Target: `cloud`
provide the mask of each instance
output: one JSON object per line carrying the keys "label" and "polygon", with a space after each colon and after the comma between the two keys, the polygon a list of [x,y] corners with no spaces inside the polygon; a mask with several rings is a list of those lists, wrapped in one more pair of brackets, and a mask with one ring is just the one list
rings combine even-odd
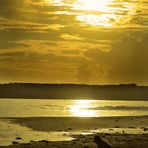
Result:
{"label": "cloud", "polygon": [[[136,14],[132,14],[132,18],[125,24],[125,28],[108,28],[92,27],[91,25],[83,24],[76,17],[82,13],[89,13],[81,10],[73,10],[71,5],[72,1],[62,1],[62,3],[53,3],[52,0],[48,2],[44,0],[0,0],[0,73],[1,71],[0,80],[9,79],[9,75],[10,73],[14,75],[11,79],[24,81],[28,79],[30,81],[36,80],[39,78],[45,81],[45,79],[52,82],[61,82],[94,83],[124,83],[128,82],[137,83],[148,83],[147,77],[148,73],[146,63],[148,62],[147,57],[147,40],[148,40],[145,17],[143,17],[142,14],[145,16],[147,11],[141,11]],[[28,70],[31,74],[26,74]],[[127,12],[122,15],[125,15],[129,12]],[[126,35],[131,33],[131,36]],[[44,76],[44,79],[39,77]],[[142,29],[142,24],[144,25]]]}
{"label": "cloud", "polygon": [[60,83],[64,82],[67,83],[71,81],[72,82],[76,82],[76,76],[75,78],[77,67],[77,63],[74,62],[61,55],[56,55],[53,53],[43,54],[39,53],[27,52],[16,52],[12,53],[8,52],[10,53],[4,53],[0,54],[0,74],[1,82],[28,82],[50,83]]}
{"label": "cloud", "polygon": [[77,78],[79,82],[83,84],[83,83],[86,84],[84,83],[89,84],[90,82],[90,80],[91,72],[88,65],[84,64],[81,64],[78,69]]}
{"label": "cloud", "polygon": [[20,13],[22,13],[25,7],[30,1],[31,0],[18,0],[20,1],[16,0],[1,0],[0,3],[0,15],[7,18],[17,18]]}
{"label": "cloud", "polygon": [[67,34],[62,34],[62,36],[61,37],[66,40],[82,40],[82,38],[78,36]]}
{"label": "cloud", "polygon": [[85,55],[96,62],[97,63],[102,67],[102,69],[106,68],[107,73],[106,77],[108,81],[108,83],[133,83],[144,84],[148,83],[148,66],[147,68],[148,58],[147,59],[148,51],[147,44],[148,36],[144,35],[139,38],[134,37],[130,36],[125,37],[120,40],[113,42],[111,46],[111,50],[107,52],[102,51],[98,49],[91,49],[86,52]]}

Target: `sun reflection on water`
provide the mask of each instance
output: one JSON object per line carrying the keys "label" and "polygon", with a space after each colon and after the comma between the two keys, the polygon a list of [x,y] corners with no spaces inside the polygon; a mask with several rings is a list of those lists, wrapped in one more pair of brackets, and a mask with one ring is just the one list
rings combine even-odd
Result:
{"label": "sun reflection on water", "polygon": [[96,111],[94,110],[89,109],[91,108],[94,101],[92,100],[75,100],[74,103],[74,105],[70,106],[69,110],[72,115],[78,117],[92,117],[96,116]]}

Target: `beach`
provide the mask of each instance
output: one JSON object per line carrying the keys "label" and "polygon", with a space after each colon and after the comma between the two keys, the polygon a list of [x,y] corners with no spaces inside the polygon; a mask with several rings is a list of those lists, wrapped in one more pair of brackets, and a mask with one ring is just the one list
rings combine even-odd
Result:
{"label": "beach", "polygon": [[148,148],[148,0],[47,0],[0,0],[0,148],[105,148],[104,145],[108,145],[113,148]]}
{"label": "beach", "polygon": [[[12,143],[8,146],[1,146],[1,148],[7,147],[10,148],[25,148],[23,147],[30,148],[36,148],[34,147],[40,148],[40,147],[44,148],[48,147],[52,148],[60,147],[79,148],[83,147],[94,148],[98,146],[93,142],[94,135],[98,134],[102,139],[110,145],[115,148],[119,147],[122,148],[148,148],[148,116],[138,116],[130,117],[59,117],[61,118],[55,117],[33,117],[11,118],[1,118],[1,120],[10,122],[13,124],[18,124],[26,127],[34,131],[43,132],[48,132],[47,137],[44,138],[37,141],[32,137],[29,142],[24,143],[23,140],[26,137],[22,137],[23,133],[13,138]],[[65,136],[70,139],[60,141],[48,140],[48,133],[50,137],[50,132],[55,132],[59,133],[59,136]],[[64,135],[60,135],[61,132]]]}
{"label": "beach", "polygon": [[[2,146],[1,148],[48,148],[46,147],[53,148],[88,148],[97,148],[97,145],[91,141],[93,141],[93,135],[85,136],[80,136],[82,135],[78,136],[77,135],[77,139],[72,141],[66,142],[50,142],[45,140],[37,142],[32,141],[32,142],[25,144],[14,144],[10,146],[5,146],[7,147]],[[147,138],[148,140],[148,136],[146,135],[130,135],[124,134],[126,135],[116,134],[110,134],[108,135],[100,134],[103,139],[104,140],[112,145],[113,148],[139,148],[139,147],[143,148],[147,148],[148,145]]]}

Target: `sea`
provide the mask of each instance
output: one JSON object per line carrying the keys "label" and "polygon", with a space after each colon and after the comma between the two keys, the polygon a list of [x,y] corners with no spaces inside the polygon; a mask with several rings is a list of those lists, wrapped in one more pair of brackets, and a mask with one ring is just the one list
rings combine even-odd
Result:
{"label": "sea", "polygon": [[59,99],[61,100],[55,99],[0,99],[0,117],[100,117],[121,116],[141,116],[148,115],[148,101],[134,101],[114,100],[73,100]]}

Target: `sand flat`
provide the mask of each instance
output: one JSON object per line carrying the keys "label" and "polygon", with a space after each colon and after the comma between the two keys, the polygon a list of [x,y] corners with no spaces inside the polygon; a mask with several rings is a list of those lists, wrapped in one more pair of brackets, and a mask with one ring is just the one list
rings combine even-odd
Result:
{"label": "sand flat", "polygon": [[[16,140],[12,141],[17,143],[4,147],[13,148],[18,148],[16,147],[23,148],[36,148],[34,147],[41,148],[39,147],[45,148],[47,147],[52,148],[61,147],[66,148],[64,147],[73,148],[79,148],[83,147],[94,148],[96,147],[96,145],[93,141],[93,138],[95,134],[99,134],[101,138],[108,143],[113,147],[128,148],[147,148],[148,146],[148,116],[144,116],[138,117],[139,116],[135,117],[95,117],[91,118],[71,117],[59,117],[61,118],[55,117],[29,117],[23,118],[25,117],[17,118],[3,118],[3,120],[8,120],[12,123],[21,125],[21,126],[29,128],[37,132],[37,131],[42,132],[49,132],[49,136],[50,136],[50,132],[65,132],[64,136],[67,135],[72,137],[72,139],[68,141],[55,141],[46,140],[46,138],[38,141],[32,138],[30,142],[24,143],[20,141],[22,140]],[[48,137],[48,133],[47,133],[47,137]],[[23,136],[20,138],[24,138]],[[15,136],[14,139],[16,138]],[[5,146],[0,146],[3,147]]]}
{"label": "sand flat", "polygon": [[33,130],[42,131],[51,131],[64,130],[68,130],[68,128],[71,128],[73,130],[90,130],[98,128],[109,128],[118,127],[122,128],[135,127],[147,127],[148,125],[148,116],[136,116],[132,117],[131,116],[127,117],[59,117],[31,117],[9,118],[5,118],[10,120],[13,122],[21,125],[26,126],[33,129]]}

